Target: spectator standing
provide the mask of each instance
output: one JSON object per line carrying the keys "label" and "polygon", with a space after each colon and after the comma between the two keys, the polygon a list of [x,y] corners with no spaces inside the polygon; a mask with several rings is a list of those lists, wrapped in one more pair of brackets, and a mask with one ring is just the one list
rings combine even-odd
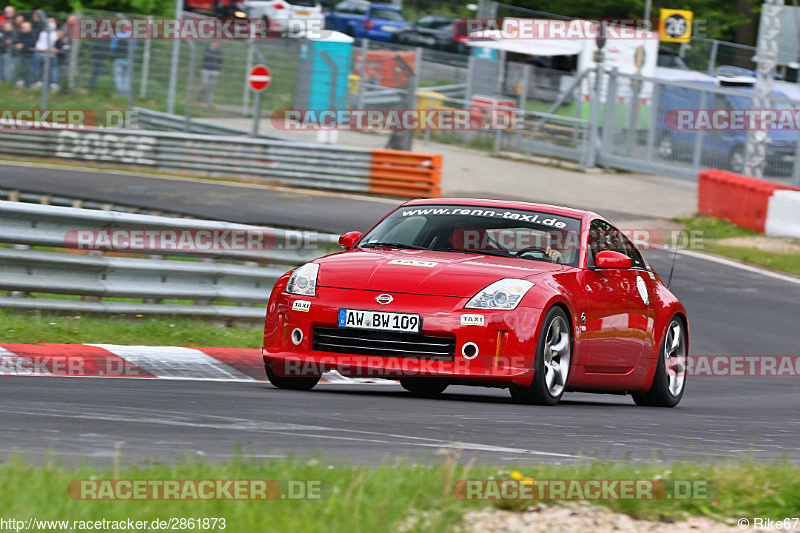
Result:
{"label": "spectator standing", "polygon": [[34,11],[32,18],[32,30],[37,37],[41,31],[43,31],[46,27],[46,15],[44,11],[40,9]]}
{"label": "spectator standing", "polygon": [[40,87],[47,77],[43,69],[47,67],[49,57],[49,79],[50,89],[54,90],[58,90],[58,63],[56,43],[58,39],[55,20],[48,19],[46,25],[46,29],[40,32],[35,45],[34,58],[34,67],[36,74],[36,81],[34,88]]}
{"label": "spectator standing", "polygon": [[[77,22],[78,17],[75,15],[69,15],[65,22],[59,29],[58,36],[59,38],[56,45],[59,56],[59,79],[64,80],[68,80],[70,76],[71,65],[70,62],[70,54],[75,43],[74,43],[69,31],[70,26],[74,26]],[[62,85],[65,83],[62,80]]]}
{"label": "spectator standing", "polygon": [[128,60],[128,50],[131,46],[135,48],[135,41],[131,39],[132,35],[130,31],[117,33],[117,38],[112,40],[109,49],[114,57],[113,62],[113,70],[115,87],[118,93],[122,95],[127,95],[129,86],[130,76],[130,68]]}
{"label": "spectator standing", "polygon": [[[10,72],[11,62],[11,55],[16,34],[16,32],[13,27],[13,21],[5,20],[0,27],[0,81],[15,81]],[[17,65],[14,62],[14,67]]]}
{"label": "spectator standing", "polygon": [[24,86],[29,87],[35,82],[36,74],[33,58],[37,39],[37,35],[33,31],[31,22],[23,22],[22,24],[14,46],[18,56],[18,61],[22,64],[23,79],[17,80],[17,86],[20,87]]}
{"label": "spectator standing", "polygon": [[4,8],[3,14],[0,14],[0,27],[7,21],[13,22],[16,16],[15,7],[9,5]]}
{"label": "spectator standing", "polygon": [[203,56],[201,68],[202,86],[197,96],[198,101],[201,101],[205,94],[208,105],[213,106],[213,98],[215,86],[220,72],[223,59],[223,55],[218,41],[212,41],[206,49]]}

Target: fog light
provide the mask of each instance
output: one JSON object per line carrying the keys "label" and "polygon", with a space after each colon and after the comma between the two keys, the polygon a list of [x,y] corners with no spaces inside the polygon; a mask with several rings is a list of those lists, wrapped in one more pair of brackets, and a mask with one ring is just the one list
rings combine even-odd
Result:
{"label": "fog light", "polygon": [[291,335],[291,339],[294,345],[300,345],[303,340],[303,333],[301,329],[297,328],[296,328],[292,331]]}
{"label": "fog light", "polygon": [[479,352],[478,347],[475,343],[471,342],[467,342],[462,347],[462,355],[466,360],[471,360],[477,357]]}

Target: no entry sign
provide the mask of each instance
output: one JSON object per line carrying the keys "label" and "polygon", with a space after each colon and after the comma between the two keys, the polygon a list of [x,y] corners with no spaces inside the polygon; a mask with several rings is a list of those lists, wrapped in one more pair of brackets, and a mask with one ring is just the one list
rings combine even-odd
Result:
{"label": "no entry sign", "polygon": [[249,72],[248,81],[252,89],[259,92],[267,88],[271,80],[270,70],[265,65],[257,65]]}

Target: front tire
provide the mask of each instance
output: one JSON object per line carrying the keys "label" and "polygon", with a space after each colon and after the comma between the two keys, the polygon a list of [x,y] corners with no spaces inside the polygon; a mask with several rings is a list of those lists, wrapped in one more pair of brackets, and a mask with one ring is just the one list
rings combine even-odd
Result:
{"label": "front tire", "polygon": [[653,382],[649,391],[632,395],[635,403],[640,406],[667,407],[675,407],[680,401],[685,389],[685,381],[687,365],[687,343],[686,330],[681,320],[677,317],[673,317],[666,331]]}
{"label": "front tire", "polygon": [[271,384],[280,389],[293,390],[300,390],[304,391],[311,390],[319,381],[322,376],[310,376],[296,377],[280,376],[273,371],[269,363],[265,363],[265,369],[267,378]]}
{"label": "front tire", "polygon": [[443,392],[449,385],[449,383],[433,378],[403,378],[399,380],[402,387],[416,396],[427,397],[432,397],[437,396]]}
{"label": "front tire", "polygon": [[510,392],[513,399],[520,403],[552,406],[558,403],[563,395],[570,370],[572,342],[570,323],[565,312],[560,307],[553,307],[547,313],[539,336],[534,363],[534,377],[532,383],[527,387],[512,386]]}

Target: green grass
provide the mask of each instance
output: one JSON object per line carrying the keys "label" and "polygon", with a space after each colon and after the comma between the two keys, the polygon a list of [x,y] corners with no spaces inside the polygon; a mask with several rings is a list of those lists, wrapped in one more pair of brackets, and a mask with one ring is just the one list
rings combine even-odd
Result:
{"label": "green grass", "polygon": [[707,216],[697,216],[686,218],[677,218],[673,220],[683,224],[685,232],[697,232],[707,242],[713,243],[702,251],[704,251],[779,271],[800,275],[800,254],[792,253],[782,253],[767,251],[758,248],[733,246],[718,242],[725,239],[733,238],[758,236],[762,234],[736,225],[718,218]]}
{"label": "green grass", "polygon": [[264,332],[261,328],[232,326],[226,327],[217,327],[208,323],[182,318],[157,317],[110,318],[87,315],[63,315],[48,313],[24,312],[0,309],[0,342],[11,343],[101,343],[131,345],[207,346],[241,348],[260,348]]}
{"label": "green grass", "polygon": [[[704,480],[714,486],[709,499],[608,502],[599,503],[636,517],[660,520],[679,520],[687,515],[703,515],[718,520],[755,516],[777,518],[797,516],[800,509],[800,467],[789,462],[697,465],[689,464],[634,466],[623,464],[585,461],[574,466],[534,465],[498,468],[459,462],[457,453],[443,454],[440,464],[430,465],[387,463],[377,467],[350,465],[327,461],[322,458],[263,460],[237,458],[215,465],[185,459],[171,465],[151,465],[100,469],[89,466],[66,468],[49,460],[43,466],[30,464],[15,457],[0,466],[0,499],[4,504],[4,518],[56,520],[147,520],[177,518],[226,518],[226,531],[236,532],[265,531],[341,532],[369,531],[455,531],[462,524],[461,517],[468,510],[491,507],[514,508],[524,506],[460,500],[453,496],[453,484],[460,479],[508,479],[514,470],[533,479],[624,479]],[[91,479],[237,479],[321,480],[323,498],[312,500],[230,501],[87,501],[70,499],[66,490],[70,480]]]}

